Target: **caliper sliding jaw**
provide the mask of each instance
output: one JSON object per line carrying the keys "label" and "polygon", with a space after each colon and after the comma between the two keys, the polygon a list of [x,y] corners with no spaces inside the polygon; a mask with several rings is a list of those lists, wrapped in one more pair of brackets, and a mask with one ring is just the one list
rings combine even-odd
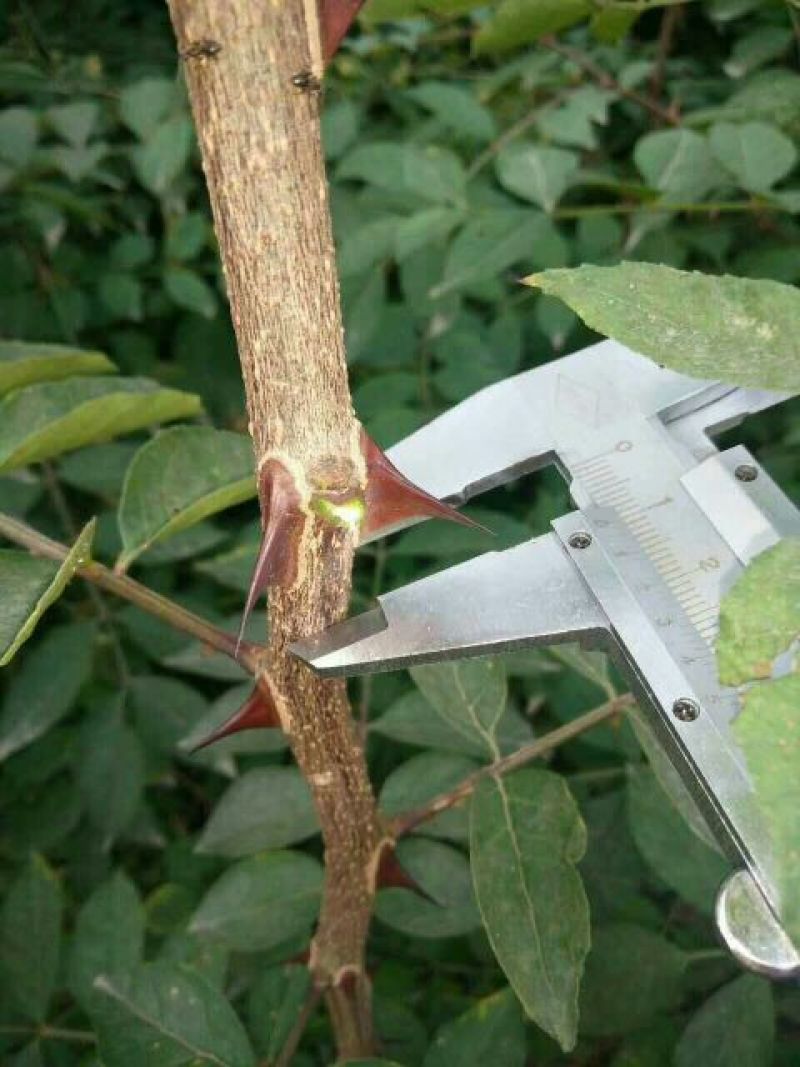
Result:
{"label": "caliper sliding jaw", "polygon": [[800,514],[743,446],[719,453],[709,437],[786,398],[782,395],[688,378],[665,369],[609,340],[482,390],[396,445],[388,454],[404,475],[433,495],[456,504],[553,461],[568,480],[577,510],[552,522],[554,531],[502,552],[490,552],[379,597],[379,607],[293,646],[293,651],[323,675],[357,674],[569,641],[610,651],[626,674],[651,727],[713,835],[736,868],[718,893],[717,928],[728,947],[746,967],[775,978],[800,976],[800,953],[781,926],[773,856],[742,754],[729,727],[740,711],[738,692],[719,684],[714,651],[720,600],[753,557],[785,537],[800,534]]}

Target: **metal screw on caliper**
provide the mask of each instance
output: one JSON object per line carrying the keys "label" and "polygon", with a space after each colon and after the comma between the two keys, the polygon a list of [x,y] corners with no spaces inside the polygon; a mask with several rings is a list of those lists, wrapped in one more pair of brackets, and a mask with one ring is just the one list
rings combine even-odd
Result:
{"label": "metal screw on caliper", "polygon": [[582,530],[571,535],[568,540],[569,545],[575,549],[586,549],[592,544],[592,535]]}
{"label": "metal screw on caliper", "polygon": [[735,476],[739,481],[746,482],[751,482],[757,479],[758,475],[758,471],[756,467],[750,464],[741,464],[736,467],[734,472]]}
{"label": "metal screw on caliper", "polygon": [[695,701],[689,698],[679,698],[673,703],[672,710],[676,718],[683,722],[691,722],[697,719],[700,713],[700,707]]}

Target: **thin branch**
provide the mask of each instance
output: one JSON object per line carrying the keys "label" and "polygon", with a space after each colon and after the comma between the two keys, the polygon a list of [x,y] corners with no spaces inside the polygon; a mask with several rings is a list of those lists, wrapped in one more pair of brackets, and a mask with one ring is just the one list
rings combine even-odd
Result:
{"label": "thin branch", "polygon": [[319,1003],[323,991],[319,985],[312,981],[303,1004],[296,1020],[285,1041],[283,1046],[272,1067],[289,1067],[307,1027]]}
{"label": "thin branch", "polygon": [[676,31],[683,14],[683,4],[676,4],[665,9],[662,16],[656,55],[656,59],[650,82],[650,93],[653,100],[658,101],[662,96],[666,72],[666,64],[673,46]]}
{"label": "thin branch", "polygon": [[0,1035],[12,1037],[17,1036],[42,1040],[57,1040],[75,1044],[91,1045],[96,1044],[97,1038],[91,1031],[64,1029],[43,1024],[39,1026],[7,1025],[0,1026]]}
{"label": "thin branch", "polygon": [[668,109],[638,91],[624,87],[615,77],[595,63],[590,56],[579,49],[564,44],[551,34],[540,38],[540,43],[546,48],[560,55],[573,63],[601,87],[614,92],[642,107],[665,124],[676,126],[680,124],[680,119],[672,109]]}
{"label": "thin branch", "polygon": [[613,718],[626,709],[634,705],[635,701],[631,694],[622,694],[521,748],[515,752],[475,771],[450,791],[440,794],[421,807],[396,817],[391,823],[392,832],[397,837],[404,836],[442,812],[447,810],[469,797],[483,779],[508,774],[534,760],[551,752],[568,741]]}
{"label": "thin branch", "polygon": [[[238,656],[235,655],[236,639],[234,635],[224,632],[206,620],[125,575],[117,574],[102,564],[92,561],[78,568],[76,573],[86,581],[133,604],[171,626],[196,638],[206,645],[234,659],[253,676],[258,673],[263,647],[250,642],[242,642]],[[0,534],[10,541],[28,549],[34,555],[62,562],[70,551],[68,547],[43,535],[26,524],[4,513],[0,513]]]}
{"label": "thin branch", "polygon": [[626,202],[614,204],[597,204],[558,208],[551,213],[553,219],[572,219],[594,215],[613,214],[621,215],[643,213],[723,214],[734,213],[782,212],[787,210],[779,204],[753,198],[749,200],[696,202],[669,202],[659,201],[639,203]]}
{"label": "thin branch", "polygon": [[541,115],[545,107],[557,106],[561,101],[561,97],[556,95],[544,105],[533,108],[497,136],[473,161],[467,171],[467,179],[469,180],[482,170],[506,144],[518,137],[532,126]]}

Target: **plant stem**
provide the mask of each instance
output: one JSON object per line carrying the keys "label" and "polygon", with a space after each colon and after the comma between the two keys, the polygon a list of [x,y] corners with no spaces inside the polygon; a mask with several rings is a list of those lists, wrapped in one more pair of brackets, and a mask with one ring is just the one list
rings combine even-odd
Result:
{"label": "plant stem", "polygon": [[[279,463],[297,498],[295,514],[303,535],[283,549],[292,556],[292,573],[275,582],[269,593],[270,646],[263,664],[291,750],[313,796],[324,844],[325,872],[319,921],[310,948],[309,966],[316,984],[323,988],[340,1058],[357,1060],[372,1052],[371,984],[366,971],[365,948],[374,899],[377,859],[387,833],[378,811],[344,680],[322,680],[288,652],[291,643],[344,617],[349,604],[354,538],[352,532],[333,529],[309,507],[314,487],[323,484],[347,493],[363,494],[366,470],[348,384],[335,252],[320,127],[319,81],[323,68],[318,0],[168,0],[198,135],[237,342],[258,469],[264,473]],[[261,506],[266,528],[270,512],[270,489],[261,478]],[[197,50],[197,42],[214,42],[213,57]]]}
{"label": "plant stem", "polygon": [[288,1035],[280,1052],[271,1067],[290,1067],[291,1061],[299,1045],[303,1035],[318,1005],[322,995],[322,991],[319,986],[312,982],[300,1011]]}
{"label": "plant stem", "polygon": [[64,1029],[43,1024],[37,1027],[18,1025],[0,1025],[0,1035],[9,1036],[17,1036],[45,1040],[58,1040],[66,1042],[87,1045],[96,1044],[97,1039],[94,1033],[87,1031]]}
{"label": "plant stem", "polygon": [[613,718],[635,703],[632,694],[622,694],[521,748],[515,752],[477,770],[452,789],[435,797],[419,808],[396,817],[390,825],[396,837],[404,836],[442,812],[447,810],[469,797],[483,779],[491,776],[496,777],[510,773],[532,761],[551,752],[568,741]]}
{"label": "plant stem", "polygon": [[[174,602],[130,578],[116,573],[99,563],[92,561],[78,568],[77,574],[91,584],[133,604],[178,630],[196,638],[204,644],[233,658],[248,672],[255,675],[259,669],[263,648],[250,642],[242,642],[238,656],[235,656],[236,638]],[[68,547],[45,536],[21,521],[0,512],[0,534],[10,541],[28,549],[34,555],[62,562],[70,551]]]}
{"label": "plant stem", "polygon": [[675,126],[680,124],[680,120],[672,110],[665,108],[656,101],[635,90],[626,88],[620,84],[618,80],[594,62],[591,57],[579,49],[564,44],[551,34],[540,38],[539,44],[571,61],[601,87],[615,93],[639,105],[666,124]]}
{"label": "plant stem", "polygon": [[558,220],[573,219],[595,215],[613,214],[660,213],[710,214],[785,211],[780,205],[756,199],[751,200],[694,202],[654,202],[581,205],[573,207],[558,208],[553,211],[551,217]]}
{"label": "plant stem", "polygon": [[666,71],[666,66],[674,41],[677,28],[683,14],[683,4],[676,4],[666,8],[662,15],[655,63],[650,82],[650,93],[653,100],[658,101],[662,95]]}

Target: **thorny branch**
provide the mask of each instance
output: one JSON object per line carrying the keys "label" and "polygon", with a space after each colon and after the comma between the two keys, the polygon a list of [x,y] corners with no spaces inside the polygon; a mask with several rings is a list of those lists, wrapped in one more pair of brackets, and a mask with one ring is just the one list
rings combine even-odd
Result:
{"label": "thorny branch", "polygon": [[551,752],[562,744],[615,717],[636,703],[632,694],[622,694],[608,701],[589,712],[502,758],[477,770],[452,789],[435,797],[425,805],[397,817],[391,823],[392,832],[398,838],[411,832],[424,823],[468,798],[484,778],[501,776],[512,772],[532,761]]}

